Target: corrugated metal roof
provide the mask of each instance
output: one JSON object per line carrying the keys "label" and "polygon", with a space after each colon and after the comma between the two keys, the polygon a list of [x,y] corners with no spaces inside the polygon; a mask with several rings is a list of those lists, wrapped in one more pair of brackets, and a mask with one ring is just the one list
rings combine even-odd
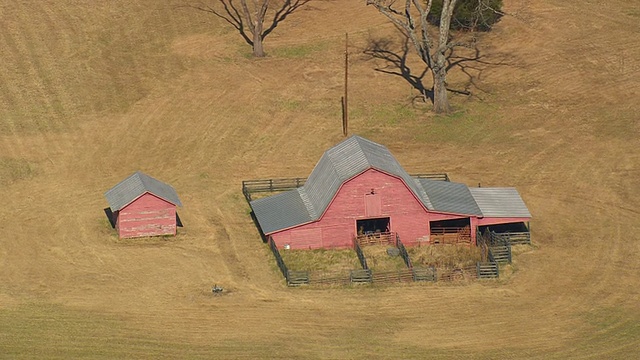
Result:
{"label": "corrugated metal roof", "polygon": [[427,194],[433,206],[433,210],[458,214],[477,215],[482,215],[481,210],[476,203],[467,185],[459,183],[442,181],[438,181],[426,179],[418,179]]}
{"label": "corrugated metal roof", "polygon": [[341,185],[348,180],[370,168],[374,168],[401,178],[427,208],[431,208],[431,202],[419,183],[406,172],[386,147],[356,135],[354,135],[326,151],[312,172],[303,188],[307,195],[316,218],[321,216]]}
{"label": "corrugated metal roof", "polygon": [[[389,174],[400,177],[417,197],[427,208],[432,209],[432,205],[427,195],[419,181],[411,177],[402,167],[386,147],[358,136],[354,135],[338,144],[325,152],[311,173],[304,186],[294,191],[281,194],[287,196],[281,197],[275,196],[252,201],[251,206],[265,234],[300,224],[320,218],[343,183],[370,168],[374,168]],[[272,216],[271,212],[278,214]]]}
{"label": "corrugated metal roof", "polygon": [[119,211],[140,196],[147,192],[159,197],[177,206],[182,206],[175,190],[171,186],[153,178],[139,171],[128,177],[106,192],[105,195],[112,211]]}
{"label": "corrugated metal roof", "polygon": [[304,202],[301,197],[298,189],[296,189],[265,198],[255,200],[251,202],[251,206],[264,234],[268,234],[278,230],[284,229],[312,221],[312,219],[308,212]]}
{"label": "corrugated metal roof", "polygon": [[517,217],[530,218],[531,215],[526,205],[518,192],[515,188],[468,188],[479,207],[482,213],[486,217]]}

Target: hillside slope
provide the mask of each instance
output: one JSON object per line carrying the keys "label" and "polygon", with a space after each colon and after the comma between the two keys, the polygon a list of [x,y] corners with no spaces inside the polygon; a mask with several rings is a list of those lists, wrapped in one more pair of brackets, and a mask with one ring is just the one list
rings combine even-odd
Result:
{"label": "hillside slope", "polygon": [[[593,1],[505,1],[506,16],[491,33],[482,35],[480,49],[486,62],[474,65],[474,87],[462,72],[451,72],[450,86],[472,89],[473,97],[451,96],[457,112],[449,118],[437,117],[411,99],[416,94],[402,78],[374,71],[381,64],[361,54],[368,39],[385,37],[398,44],[394,28],[379,14],[359,2],[316,2],[283,21],[266,41],[267,59],[253,60],[239,36],[213,16],[154,1],[1,1],[0,8],[0,195],[5,202],[0,210],[0,357],[15,358],[470,358],[624,358],[640,350],[640,195],[640,43],[640,2],[616,0],[605,7]],[[350,131],[387,145],[409,172],[446,171],[454,180],[474,184],[517,187],[532,212],[533,249],[517,256],[511,278],[493,283],[311,289],[285,287],[270,254],[253,225],[239,187],[242,179],[307,176],[324,150],[341,140],[340,113],[344,33],[350,36]],[[173,185],[185,206],[178,210],[185,226],[174,240],[119,241],[103,216],[104,192],[137,169]],[[229,290],[223,297],[209,294],[214,282]]]}

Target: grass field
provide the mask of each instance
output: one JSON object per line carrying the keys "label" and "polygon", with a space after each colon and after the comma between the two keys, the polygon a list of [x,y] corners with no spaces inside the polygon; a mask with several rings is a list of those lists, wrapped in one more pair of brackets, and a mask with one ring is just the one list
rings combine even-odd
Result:
{"label": "grass field", "polygon": [[[66,0],[18,1],[0,0],[0,247],[0,359],[129,358],[332,358],[336,359],[519,358],[546,359],[588,358],[627,359],[640,352],[640,104],[640,1],[504,0],[507,16],[479,41],[484,63],[473,65],[473,83],[460,71],[451,71],[449,86],[472,89],[473,96],[451,95],[457,113],[448,117],[433,116],[426,105],[411,100],[417,95],[402,78],[373,71],[380,63],[361,54],[369,38],[385,37],[399,43],[394,28],[364,2],[318,1],[288,18],[266,39],[267,59],[254,60],[238,35],[213,16],[176,7],[182,1]],[[446,172],[455,180],[472,185],[517,187],[532,213],[533,250],[518,253],[507,281],[447,285],[322,288],[288,288],[252,222],[240,187],[243,179],[307,176],[324,151],[341,140],[340,105],[345,31],[350,37],[350,131],[387,146],[409,173]],[[174,239],[119,241],[103,215],[104,192],[138,169],[175,186],[185,207],[178,210],[185,226]],[[226,288],[222,297],[210,294],[213,283]]]}

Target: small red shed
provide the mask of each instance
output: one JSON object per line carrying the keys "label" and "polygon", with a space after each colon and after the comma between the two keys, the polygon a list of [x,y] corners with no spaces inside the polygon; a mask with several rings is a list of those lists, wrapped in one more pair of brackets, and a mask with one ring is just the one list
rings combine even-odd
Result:
{"label": "small red shed", "polygon": [[325,152],[302,187],[272,196],[251,201],[250,205],[263,234],[272,238],[278,247],[288,247],[293,249],[336,248],[351,247],[355,237],[363,234],[390,233],[398,235],[406,246],[443,241],[453,228],[456,236],[462,236],[470,243],[475,243],[476,233],[483,226],[528,222],[531,216],[517,191],[512,188],[486,188],[472,189],[460,183],[413,177],[406,172],[386,147],[358,136],[352,136]]}
{"label": "small red shed", "polygon": [[164,235],[176,235],[177,227],[182,225],[176,211],[176,206],[182,206],[175,190],[171,186],[138,171],[127,178],[106,192],[105,196],[110,206],[105,210],[112,225],[117,231],[120,238],[131,238]]}

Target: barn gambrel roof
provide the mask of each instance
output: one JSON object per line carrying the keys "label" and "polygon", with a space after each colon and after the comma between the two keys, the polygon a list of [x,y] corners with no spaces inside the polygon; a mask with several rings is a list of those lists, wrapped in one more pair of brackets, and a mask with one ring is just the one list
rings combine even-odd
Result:
{"label": "barn gambrel roof", "polygon": [[[407,173],[386,147],[358,136],[354,135],[325,152],[302,187],[269,197],[253,200],[250,204],[264,234],[268,234],[317,220],[322,216],[343,183],[372,168],[402,179],[405,184],[426,209],[454,214],[483,216],[484,214],[469,188],[464,184],[449,182],[414,178]],[[488,198],[492,194],[484,193]]]}
{"label": "barn gambrel roof", "polygon": [[118,211],[125,207],[142,195],[148,192],[166,201],[178,206],[182,206],[176,192],[173,187],[147,175],[138,171],[122,181],[104,194],[113,212]]}

